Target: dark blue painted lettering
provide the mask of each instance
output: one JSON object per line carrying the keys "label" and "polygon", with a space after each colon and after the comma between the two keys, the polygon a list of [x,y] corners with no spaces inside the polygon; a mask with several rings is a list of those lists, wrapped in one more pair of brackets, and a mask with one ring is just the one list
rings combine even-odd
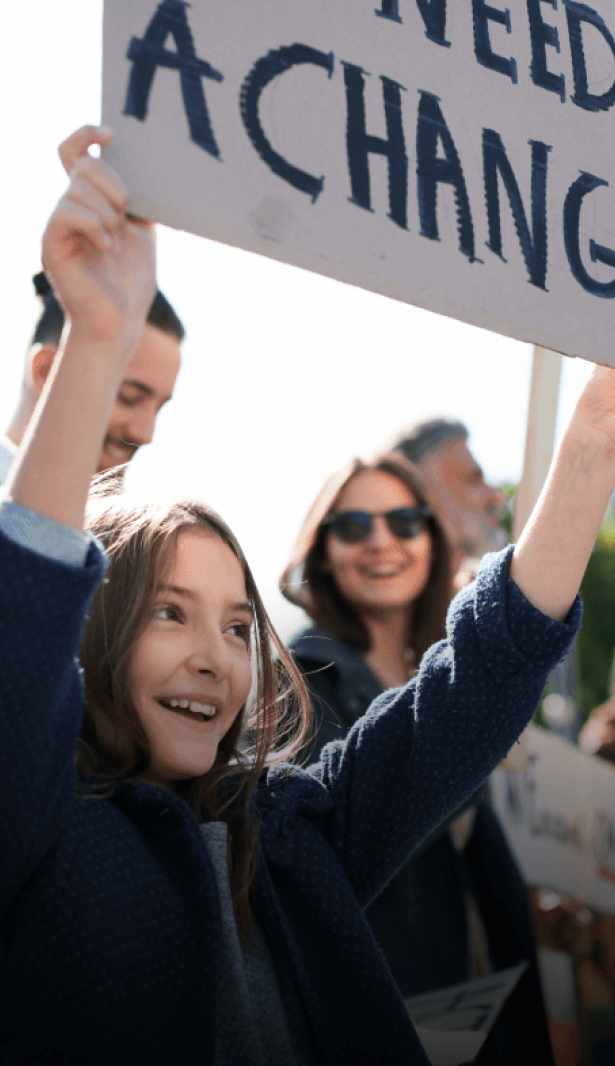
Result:
{"label": "dark blue painted lettering", "polygon": [[492,21],[505,26],[509,35],[511,31],[511,23],[509,10],[502,11],[489,5],[483,0],[472,0],[474,37],[475,55],[479,64],[510,77],[513,83],[517,84],[517,66],[514,58],[505,58],[493,52],[490,40],[488,22]]}
{"label": "dark blue painted lettering", "polygon": [[602,36],[611,50],[615,60],[615,39],[600,16],[588,6],[568,0],[563,0],[566,11],[572,59],[575,92],[571,99],[577,106],[590,111],[608,110],[615,102],[615,80],[610,88],[600,95],[591,94],[588,89],[588,77],[583,42],[582,24],[586,23],[594,27]]}
{"label": "dark blue painted lettering", "polygon": [[[581,177],[574,182],[567,195],[564,206],[563,221],[565,247],[570,267],[574,277],[585,290],[595,296],[606,298],[615,298],[615,278],[609,282],[601,282],[591,276],[586,269],[581,257],[580,244],[580,216],[584,198],[598,187],[608,187],[608,182],[586,172],[581,172]],[[592,239],[589,243],[590,257],[593,262],[599,262],[615,268],[615,252],[597,243]]]}
{"label": "dark blue painted lettering", "polygon": [[375,9],[376,16],[401,23],[402,20],[399,14],[398,0],[382,0],[381,10]]}
{"label": "dark blue painted lettering", "polygon": [[542,16],[541,3],[548,3],[553,9],[557,10],[557,0],[527,0],[527,4],[532,50],[531,74],[534,85],[538,86],[558,94],[563,103],[565,99],[565,80],[562,74],[557,75],[548,70],[546,51],[547,46],[555,48],[556,52],[560,54],[560,45],[558,32],[556,28],[544,22]]}
{"label": "dark blue painted lettering", "polygon": [[260,97],[266,86],[275,78],[296,66],[303,64],[311,64],[325,69],[331,78],[334,64],[334,53],[326,54],[308,46],[297,43],[271,51],[265,56],[258,60],[244,82],[240,97],[240,111],[248,135],[260,157],[274,173],[300,191],[307,193],[314,203],[324,186],[324,176],[318,178],[294,166],[275,151],[264,133],[259,116]]}
{"label": "dark blue painted lettering", "polygon": [[[189,5],[181,0],[164,0],[158,7],[142,38],[132,37],[126,57],[132,62],[124,113],[142,121],[146,118],[149,98],[156,70],[160,67],[179,71],[182,96],[192,141],[216,158],[220,155],[211,126],[202,83],[203,76],[220,83],[224,77],[207,62],[197,57],[191,31],[187,19],[186,9]],[[164,45],[169,34],[173,38],[177,51],[165,50]]]}
{"label": "dark blue painted lettering", "polygon": [[[437,188],[439,183],[453,185],[455,192],[460,250],[475,262],[475,247],[473,226],[468,195],[459,156],[441,110],[438,97],[421,90],[417,127],[417,188],[421,235],[433,240],[440,240],[437,219]],[[444,157],[437,156],[438,141],[443,145]]]}
{"label": "dark blue painted lettering", "polygon": [[531,283],[542,290],[546,289],[547,258],[547,171],[549,146],[540,142],[530,141],[532,153],[531,197],[532,203],[532,233],[529,228],[518,185],[500,136],[495,130],[483,129],[483,153],[485,190],[489,231],[488,248],[503,259],[498,178],[498,173],[501,177],[512,209],[514,222]]}
{"label": "dark blue painted lettering", "polygon": [[360,207],[371,211],[369,163],[369,154],[383,155],[388,161],[389,217],[402,228],[407,229],[407,182],[408,160],[406,152],[401,107],[401,91],[403,87],[383,76],[382,80],[387,139],[367,134],[364,93],[364,72],[362,68],[343,62],[347,104],[347,155],[352,195],[349,201]]}
{"label": "dark blue painted lettering", "polygon": [[[425,33],[427,38],[444,47],[450,47],[450,43],[445,38],[446,16],[446,0],[416,0],[417,5],[425,26]],[[374,9],[377,16],[401,23],[402,19],[399,14],[399,0],[381,0],[381,9]]]}

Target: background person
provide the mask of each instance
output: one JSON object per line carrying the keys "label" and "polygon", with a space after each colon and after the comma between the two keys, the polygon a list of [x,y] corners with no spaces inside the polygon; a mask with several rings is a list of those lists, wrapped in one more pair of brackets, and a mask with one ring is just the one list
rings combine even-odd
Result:
{"label": "background person", "polygon": [[[506,543],[507,537],[500,521],[507,498],[501,489],[486,483],[482,469],[468,447],[469,431],[462,422],[452,418],[438,417],[411,425],[393,438],[390,447],[418,466],[428,489],[430,499],[448,534],[453,550],[454,593],[475,575],[479,561],[486,552],[497,550]],[[578,663],[575,643],[564,661],[558,664],[549,680],[549,692],[560,697],[555,703],[547,699],[542,707],[551,727],[570,739],[575,739],[581,724],[578,703]],[[505,763],[509,770],[523,769],[525,757],[522,743]],[[569,717],[563,723],[550,713],[550,707],[566,707]]]}
{"label": "background person", "polygon": [[429,490],[432,502],[449,538],[454,553],[453,570],[455,574],[466,557],[480,559],[486,552],[497,550],[506,543],[506,535],[500,524],[506,497],[502,490],[486,483],[482,469],[468,448],[469,431],[462,422],[452,419],[440,417],[415,424],[396,436],[387,449],[398,452],[418,467]]}
{"label": "background person", "polygon": [[[442,637],[450,597],[451,577],[449,544],[443,529],[427,502],[427,494],[417,471],[400,456],[392,452],[366,464],[356,459],[329,480],[309,511],[280,585],[284,593],[286,575],[303,571],[306,611],[315,623],[288,644],[303,672],[310,690],[317,729],[310,745],[310,760],[317,761],[326,742],[343,739],[381,692],[407,682],[430,647]],[[499,1047],[498,1062],[516,1064],[530,1028],[540,1063],[552,1061],[525,885],[484,789],[451,827],[440,830],[402,868],[368,908],[365,914],[404,998],[454,984],[527,960],[531,966],[499,1020],[493,1038]],[[474,828],[469,845],[468,814]]]}
{"label": "background person", "polygon": [[615,673],[612,673],[611,688],[611,694],[607,700],[592,711],[578,736],[578,745],[585,754],[595,755],[615,764],[615,690]]}
{"label": "background person", "polygon": [[[116,395],[96,469],[98,473],[131,461],[139,447],[152,442],[157,414],[172,396],[181,361],[180,345],[185,335],[183,324],[164,295],[157,289],[139,342]],[[19,401],[6,434],[0,437],[0,485],[5,481],[57,357],[65,321],[64,312],[44,272],[39,272],[33,280],[37,295],[41,298],[43,306],[27,351]]]}

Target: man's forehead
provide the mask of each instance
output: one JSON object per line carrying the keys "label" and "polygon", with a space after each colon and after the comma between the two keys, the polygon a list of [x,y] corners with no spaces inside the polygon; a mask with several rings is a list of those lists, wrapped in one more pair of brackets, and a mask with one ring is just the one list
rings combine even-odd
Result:
{"label": "man's forehead", "polygon": [[138,346],[126,370],[123,381],[124,386],[131,385],[163,401],[171,397],[181,362],[180,342],[177,338],[150,325],[146,325]]}
{"label": "man's forehead", "polygon": [[443,470],[460,477],[469,475],[482,477],[483,473],[480,466],[470,451],[465,440],[457,440],[448,443],[440,451],[440,457]]}
{"label": "man's forehead", "polygon": [[469,450],[464,439],[460,438],[446,443],[425,457],[420,464],[420,468],[427,477],[457,477],[466,476],[470,473],[482,474],[481,469]]}

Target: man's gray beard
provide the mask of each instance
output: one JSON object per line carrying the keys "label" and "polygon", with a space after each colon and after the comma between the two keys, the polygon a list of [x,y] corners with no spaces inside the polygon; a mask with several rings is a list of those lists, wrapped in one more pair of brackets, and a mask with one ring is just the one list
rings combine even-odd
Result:
{"label": "man's gray beard", "polygon": [[508,539],[506,531],[499,525],[495,527],[489,526],[486,521],[480,525],[481,527],[479,536],[470,536],[462,540],[460,545],[466,556],[476,559],[480,559],[484,555],[490,552],[498,551],[507,545]]}

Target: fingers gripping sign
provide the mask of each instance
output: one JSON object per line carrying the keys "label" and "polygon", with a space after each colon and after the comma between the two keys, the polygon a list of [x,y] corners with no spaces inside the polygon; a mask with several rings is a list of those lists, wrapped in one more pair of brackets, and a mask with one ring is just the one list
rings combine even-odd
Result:
{"label": "fingers gripping sign", "polygon": [[114,133],[106,127],[84,126],[65,140],[59,150],[61,161],[70,179],[69,187],[52,214],[43,237],[43,263],[74,327],[87,328],[89,335],[108,340],[134,320],[135,329],[141,330],[156,290],[154,229],[152,225],[126,215],[128,191],[118,176],[103,160],[89,155],[90,146],[107,144],[113,139]]}
{"label": "fingers gripping sign", "polygon": [[96,144],[102,147],[110,143],[114,137],[113,131],[108,127],[88,124],[75,131],[58,146],[58,153],[67,175],[71,176],[72,171],[76,165],[88,151],[91,146]]}

